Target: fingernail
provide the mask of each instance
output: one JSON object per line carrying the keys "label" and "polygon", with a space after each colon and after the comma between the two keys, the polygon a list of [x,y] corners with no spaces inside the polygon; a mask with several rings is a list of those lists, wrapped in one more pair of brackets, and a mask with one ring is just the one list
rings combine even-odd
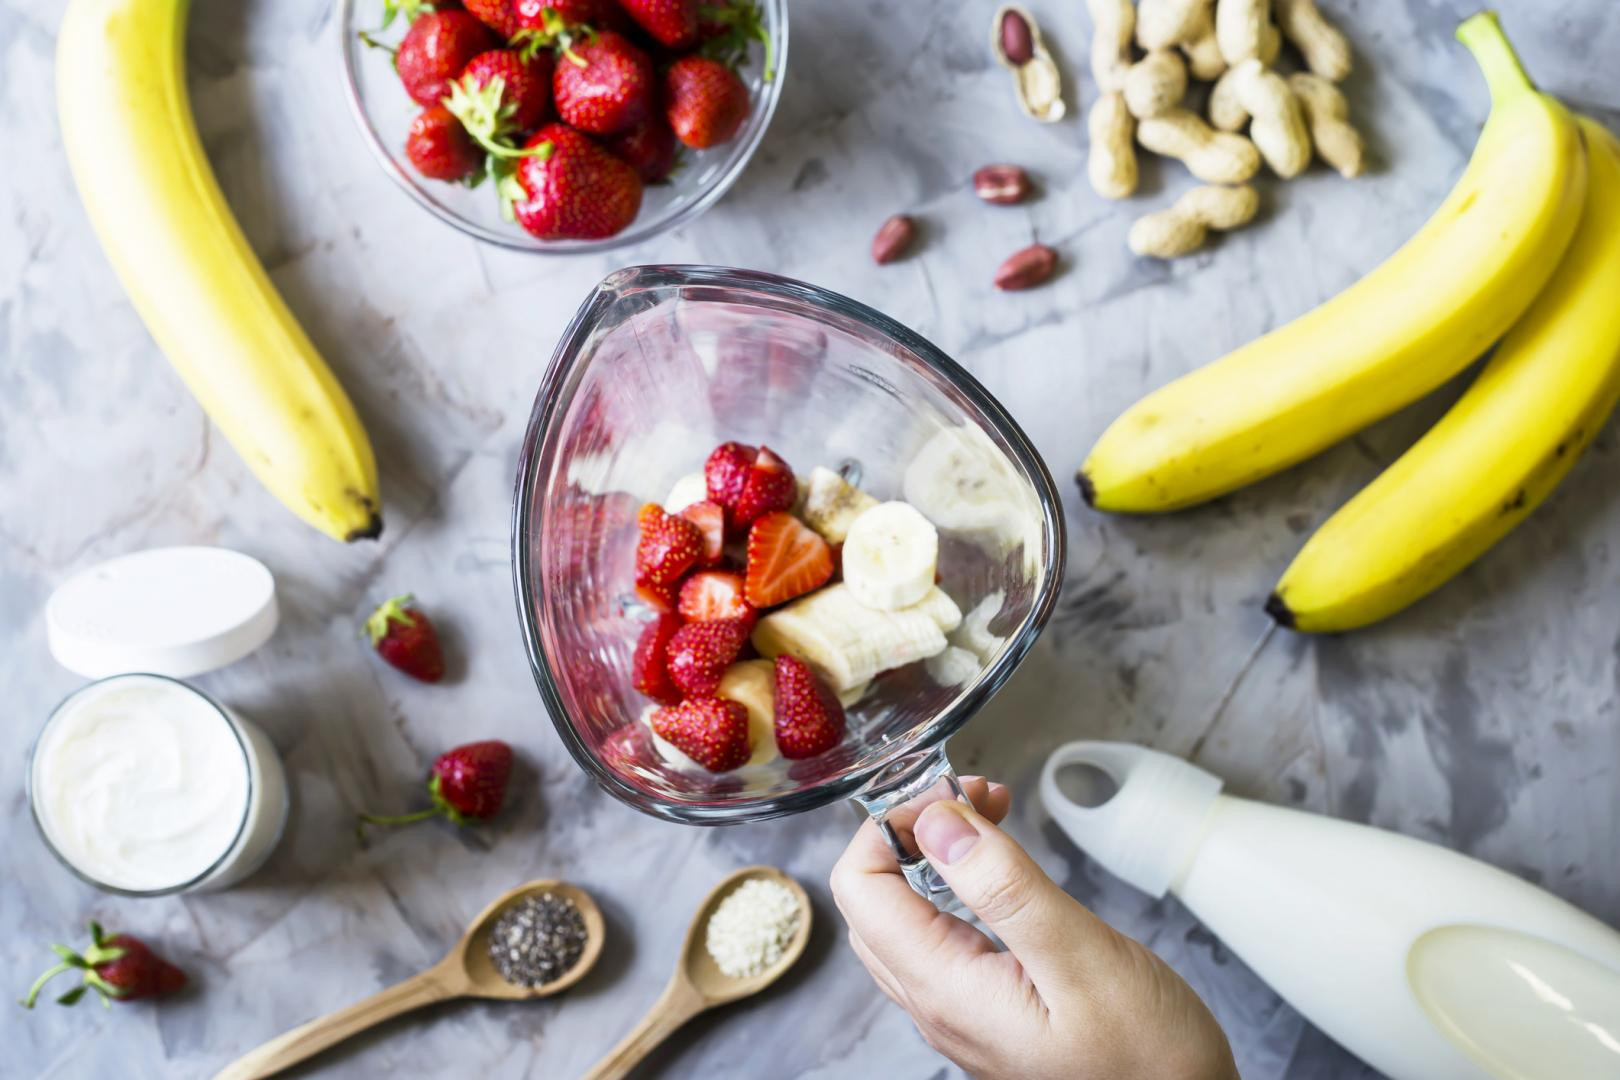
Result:
{"label": "fingernail", "polygon": [[994,796],[1007,791],[1006,785],[996,782],[990,782],[987,791],[988,796]]}
{"label": "fingernail", "polygon": [[930,859],[949,865],[964,857],[979,839],[979,834],[965,818],[959,804],[952,802],[943,802],[930,805],[918,818],[914,831],[919,846]]}

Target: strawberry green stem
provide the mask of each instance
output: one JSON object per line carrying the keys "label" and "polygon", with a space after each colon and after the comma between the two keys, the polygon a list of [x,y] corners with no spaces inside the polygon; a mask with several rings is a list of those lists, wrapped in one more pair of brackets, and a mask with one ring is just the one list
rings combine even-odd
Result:
{"label": "strawberry green stem", "polygon": [[360,31],[357,35],[363,43],[369,47],[382,50],[397,58],[397,49],[383,42],[377,40],[372,36],[372,32]]}
{"label": "strawberry green stem", "polygon": [[1481,69],[1490,92],[1494,109],[1526,93],[1534,93],[1536,88],[1504,32],[1495,11],[1483,11],[1472,16],[1459,25],[1455,36],[1470,52]]}
{"label": "strawberry green stem", "polygon": [[78,966],[74,964],[64,961],[53,966],[40,975],[32,985],[24,998],[20,999],[20,1004],[25,1008],[33,1008],[42,989],[55,976]]}
{"label": "strawberry green stem", "polygon": [[404,825],[427,819],[439,815],[442,811],[437,807],[431,807],[420,811],[401,815],[377,815],[366,813],[358,815],[361,821],[368,824],[386,826]]}

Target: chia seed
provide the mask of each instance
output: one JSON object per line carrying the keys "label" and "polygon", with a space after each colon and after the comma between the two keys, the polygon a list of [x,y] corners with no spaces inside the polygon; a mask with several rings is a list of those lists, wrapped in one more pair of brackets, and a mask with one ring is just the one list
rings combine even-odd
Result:
{"label": "chia seed", "polygon": [[571,969],[582,953],[587,937],[583,918],[573,900],[547,891],[509,906],[496,921],[489,941],[489,953],[492,964],[503,979],[515,985],[537,987],[554,981]]}

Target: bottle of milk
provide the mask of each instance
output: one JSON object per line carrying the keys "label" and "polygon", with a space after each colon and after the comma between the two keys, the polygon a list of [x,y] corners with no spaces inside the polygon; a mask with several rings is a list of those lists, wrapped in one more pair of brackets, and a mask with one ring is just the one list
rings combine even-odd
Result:
{"label": "bottle of milk", "polygon": [[[1074,742],[1055,750],[1044,767],[1039,791],[1050,815],[1087,854],[1123,880],[1158,897],[1171,892],[1300,1013],[1365,1061],[1397,1080],[1464,1078],[1620,1078],[1620,933],[1551,894],[1482,862],[1393,832],[1223,795],[1219,778],[1177,758],[1143,747],[1109,742]],[[1092,807],[1073,802],[1059,789],[1059,772],[1078,766],[1103,771],[1114,785],[1113,794]]]}

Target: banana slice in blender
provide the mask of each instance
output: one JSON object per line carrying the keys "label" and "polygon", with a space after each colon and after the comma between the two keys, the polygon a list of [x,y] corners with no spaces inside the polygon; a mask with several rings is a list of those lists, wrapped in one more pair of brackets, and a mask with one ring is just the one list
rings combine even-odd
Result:
{"label": "banana slice in blender", "polygon": [[843,543],[853,522],[867,511],[879,505],[878,500],[848,482],[838,472],[817,465],[810,473],[800,500],[799,514],[807,524],[830,543]]}
{"label": "banana slice in blender", "polygon": [[933,585],[917,604],[895,611],[874,610],[857,600],[844,582],[816,591],[760,619],[753,633],[754,646],[767,658],[787,653],[804,661],[839,696],[856,690],[880,672],[932,657],[947,648],[945,633],[961,624],[961,613],[949,596]]}
{"label": "banana slice in blender", "polygon": [[775,683],[774,664],[768,660],[746,660],[733,664],[725,671],[715,695],[741,703],[747,709],[751,755],[744,767],[765,764],[777,758],[779,753],[774,737]]}
{"label": "banana slice in blender", "polygon": [[934,587],[939,549],[938,534],[933,524],[915,508],[905,502],[893,501],[877,505],[859,516],[849,527],[842,551],[843,580],[854,597],[866,606],[885,611],[897,611],[918,602]]}
{"label": "banana slice in blender", "polygon": [[663,507],[667,514],[675,514],[689,506],[708,498],[706,483],[703,473],[699,472],[682,476],[675,483],[663,503]]}

